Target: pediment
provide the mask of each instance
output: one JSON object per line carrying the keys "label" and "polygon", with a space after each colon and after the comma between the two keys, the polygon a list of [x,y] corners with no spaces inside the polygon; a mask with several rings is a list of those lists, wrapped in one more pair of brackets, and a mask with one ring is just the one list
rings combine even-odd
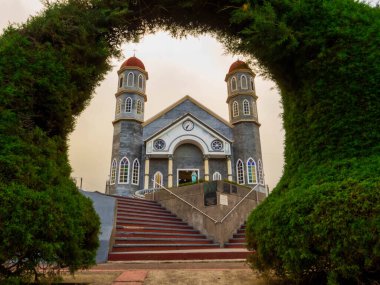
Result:
{"label": "pediment", "polygon": [[190,114],[186,114],[165,128],[155,134],[146,140],[146,155],[152,155],[158,157],[172,155],[178,146],[187,143],[193,144],[199,147],[204,154],[213,157],[220,157],[228,155],[231,155],[231,141],[196,118]]}

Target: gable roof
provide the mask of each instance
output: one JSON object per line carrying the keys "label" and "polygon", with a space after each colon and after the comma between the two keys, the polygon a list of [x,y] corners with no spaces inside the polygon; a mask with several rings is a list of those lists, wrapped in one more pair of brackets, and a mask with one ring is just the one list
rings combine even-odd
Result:
{"label": "gable roof", "polygon": [[233,125],[211,110],[190,96],[188,94],[176,102],[166,108],[154,116],[145,121],[142,125],[144,127],[159,118],[166,113],[179,105],[187,100],[188,100],[209,114],[222,122],[229,127],[231,128],[235,127]]}

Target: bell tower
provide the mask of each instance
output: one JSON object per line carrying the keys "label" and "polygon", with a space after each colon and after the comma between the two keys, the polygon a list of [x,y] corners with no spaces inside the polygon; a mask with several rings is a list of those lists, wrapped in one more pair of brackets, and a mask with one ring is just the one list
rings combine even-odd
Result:
{"label": "bell tower", "polygon": [[144,121],[144,107],[147,100],[146,91],[146,80],[148,80],[148,74],[142,61],[134,56],[125,61],[121,66],[118,72],[118,85],[116,95],[115,118],[113,122],[114,129],[110,175],[110,194],[129,196],[133,195],[136,190],[142,189],[143,182],[141,177],[142,151],[142,124]]}
{"label": "bell tower", "polygon": [[243,184],[252,187],[256,184],[264,185],[264,178],[259,128],[260,124],[258,120],[257,103],[257,99],[254,82],[255,74],[245,62],[238,60],[231,65],[225,79],[227,85],[228,95],[227,102],[229,110],[230,123],[234,126],[233,130],[234,138],[233,148],[234,174],[234,180],[239,184]]}

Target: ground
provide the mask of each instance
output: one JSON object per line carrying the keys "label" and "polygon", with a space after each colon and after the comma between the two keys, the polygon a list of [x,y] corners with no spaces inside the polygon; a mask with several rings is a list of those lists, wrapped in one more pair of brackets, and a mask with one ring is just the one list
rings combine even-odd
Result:
{"label": "ground", "polygon": [[78,272],[73,278],[68,274],[64,276],[65,283],[84,283],[96,285],[163,285],[170,284],[193,285],[204,285],[208,284],[219,285],[229,285],[233,284],[246,285],[260,285],[275,284],[274,282],[263,279],[253,272],[244,261],[240,261],[186,262],[177,262],[151,262],[129,263],[110,263],[98,265],[90,270]]}

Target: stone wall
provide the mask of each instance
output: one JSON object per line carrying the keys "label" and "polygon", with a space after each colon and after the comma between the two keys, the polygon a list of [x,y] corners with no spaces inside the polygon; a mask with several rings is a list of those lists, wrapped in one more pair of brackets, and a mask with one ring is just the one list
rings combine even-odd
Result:
{"label": "stone wall", "polygon": [[[220,243],[221,247],[229,240],[236,231],[244,222],[247,218],[250,212],[256,207],[257,203],[265,199],[266,194],[262,193],[263,189],[259,191],[254,191],[242,202],[224,219],[227,214],[249,193],[251,189],[246,187],[223,182],[224,181],[217,181],[217,197],[217,205],[209,206],[204,206],[204,187],[209,183],[202,183],[170,189],[175,195],[163,189],[153,194],[147,195],[147,198],[156,201],[173,213],[216,242]],[[203,214],[193,208],[195,207],[205,213]],[[180,200],[176,195],[186,201],[186,202]],[[227,205],[223,202],[227,201]]]}

